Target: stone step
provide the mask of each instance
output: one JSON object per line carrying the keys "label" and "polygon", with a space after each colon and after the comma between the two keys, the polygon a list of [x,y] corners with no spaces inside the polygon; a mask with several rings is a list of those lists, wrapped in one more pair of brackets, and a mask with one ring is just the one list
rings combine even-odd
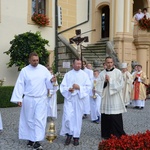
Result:
{"label": "stone step", "polygon": [[106,43],[97,43],[93,44],[89,44],[88,47],[94,47],[92,46],[97,47],[106,46]]}
{"label": "stone step", "polygon": [[82,49],[83,51],[94,50],[106,50],[106,47],[100,47],[102,48],[97,47],[93,47],[93,48]]}
{"label": "stone step", "polygon": [[102,52],[106,53],[106,50],[102,49],[104,50],[96,49],[98,50],[94,50],[90,49],[92,50],[82,50],[82,53],[104,53]]}
{"label": "stone step", "polygon": [[83,56],[91,58],[89,57],[105,57],[106,55],[106,53],[97,53],[93,54],[89,53],[82,53]]}
{"label": "stone step", "polygon": [[97,41],[99,42],[93,44],[89,44],[88,46],[83,48],[82,50],[82,54],[84,58],[89,62],[87,63],[91,63],[93,66],[94,61],[98,61],[100,64],[99,68],[102,70],[103,70],[103,62],[105,61],[106,55],[106,43],[108,40],[108,38],[104,39],[100,41]]}

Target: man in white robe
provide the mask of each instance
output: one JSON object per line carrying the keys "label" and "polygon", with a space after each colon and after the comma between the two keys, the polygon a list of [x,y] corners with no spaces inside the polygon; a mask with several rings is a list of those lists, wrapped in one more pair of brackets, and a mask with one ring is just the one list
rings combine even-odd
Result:
{"label": "man in white robe", "polygon": [[91,115],[90,113],[91,119],[91,120],[94,124],[95,123],[99,124],[101,117],[100,110],[101,98],[95,91],[96,83],[98,78],[99,72],[100,72],[98,68],[95,68],[94,71],[93,84],[92,82],[93,86],[93,89],[91,90],[90,99]]}
{"label": "man in white robe", "polygon": [[55,86],[55,82],[53,85],[53,89],[50,89],[48,95],[48,107],[47,110],[48,108],[47,112],[47,116],[50,117],[57,119],[57,92],[59,88],[57,81]]}
{"label": "man in white robe", "polygon": [[30,64],[22,69],[19,75],[15,85],[13,93],[12,92],[11,102],[18,103],[19,106],[22,106],[21,109],[19,125],[19,139],[29,140],[28,141],[27,147],[32,147],[36,150],[41,150],[43,149],[39,142],[40,141],[44,139],[45,135],[46,122],[47,114],[47,86],[52,86],[52,82],[56,82],[56,79],[52,77],[46,67],[43,66],[39,64],[39,59],[38,55],[34,52],[32,52],[29,56],[29,62]]}
{"label": "man in white robe", "polygon": [[123,99],[126,107],[130,104],[131,96],[132,86],[133,82],[133,78],[131,74],[129,72],[127,68],[127,63],[122,63],[121,67],[123,76],[124,83],[124,87],[122,91],[123,93]]}
{"label": "man in white robe", "polygon": [[[47,116],[49,117],[57,119],[57,92],[59,88],[57,80],[54,84],[53,82],[53,86],[51,90],[51,87],[48,87],[48,101]],[[54,76],[56,75],[53,75],[52,68],[48,67],[47,68],[52,76]]]}
{"label": "man in white robe", "polygon": [[0,131],[3,130],[3,126],[2,121],[1,112],[0,114]]}
{"label": "man in white robe", "polygon": [[120,70],[116,68],[114,68],[114,63],[112,58],[110,57],[106,57],[105,62],[107,69],[102,71],[99,75],[97,82],[96,88],[96,92],[100,94],[101,98],[101,134],[102,138],[103,138],[107,139],[111,137],[111,134],[116,136],[119,137],[125,134],[124,129],[123,131],[123,126],[122,113],[126,112],[126,109],[124,104],[122,90],[124,86],[123,82],[123,78],[122,74]]}
{"label": "man in white robe", "polygon": [[66,135],[67,137],[65,143],[65,145],[69,145],[71,141],[71,140],[73,136],[74,141],[73,142],[74,146],[75,146],[79,145],[79,141],[81,130],[82,122],[82,118],[84,110],[84,101],[87,99],[85,99],[89,93],[91,89],[91,83],[87,74],[82,70],[81,69],[81,60],[77,59],[76,59],[74,60],[73,61],[73,69],[67,73],[66,73],[60,86],[60,91],[64,97],[63,117],[62,118],[62,125],[60,133],[60,135],[64,136]]}
{"label": "man in white robe", "polygon": [[[88,95],[87,96],[84,102],[84,114],[83,119],[87,118],[87,115],[91,114],[90,113],[90,94]],[[87,74],[91,82],[91,86],[92,85],[93,79],[93,70],[88,69],[86,66],[86,61],[83,61],[82,63],[83,67],[83,71]]]}
{"label": "man in white robe", "polygon": [[92,67],[93,69],[92,64],[88,63],[87,66],[88,69],[93,70]]}

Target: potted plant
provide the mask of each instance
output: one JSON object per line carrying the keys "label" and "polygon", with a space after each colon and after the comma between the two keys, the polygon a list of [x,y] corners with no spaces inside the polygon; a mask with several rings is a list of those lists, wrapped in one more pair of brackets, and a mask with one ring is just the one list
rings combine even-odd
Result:
{"label": "potted plant", "polygon": [[49,21],[50,22],[48,17],[45,16],[47,15],[42,14],[38,14],[34,13],[31,18],[37,25],[41,26],[45,26],[49,25]]}

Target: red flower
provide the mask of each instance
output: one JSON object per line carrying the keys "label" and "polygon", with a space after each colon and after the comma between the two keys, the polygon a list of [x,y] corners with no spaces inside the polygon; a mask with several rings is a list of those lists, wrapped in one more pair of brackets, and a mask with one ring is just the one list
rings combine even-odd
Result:
{"label": "red flower", "polygon": [[124,135],[120,138],[118,138],[114,136],[113,135],[110,139],[101,141],[99,144],[98,150],[146,150],[150,149],[150,131],[147,130],[145,133],[139,133],[135,135]]}
{"label": "red flower", "polygon": [[48,18],[43,14],[33,14],[32,18],[31,18],[36,24],[41,26],[45,26],[49,25],[49,18]]}
{"label": "red flower", "polygon": [[150,19],[148,19],[150,18],[146,19],[145,15],[143,18],[139,20],[138,24],[141,30],[148,30],[149,32],[150,28]]}

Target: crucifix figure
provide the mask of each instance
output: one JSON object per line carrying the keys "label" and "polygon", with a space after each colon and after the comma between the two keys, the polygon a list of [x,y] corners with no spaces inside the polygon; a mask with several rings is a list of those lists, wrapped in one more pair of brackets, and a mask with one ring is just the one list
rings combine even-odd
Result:
{"label": "crucifix figure", "polygon": [[69,39],[70,44],[76,44],[77,46],[77,51],[80,55],[81,60],[82,62],[82,53],[81,44],[84,42],[88,42],[88,36],[82,37],[81,38],[82,33],[81,35],[81,29],[77,29],[76,31],[75,29],[76,36],[73,37]]}

